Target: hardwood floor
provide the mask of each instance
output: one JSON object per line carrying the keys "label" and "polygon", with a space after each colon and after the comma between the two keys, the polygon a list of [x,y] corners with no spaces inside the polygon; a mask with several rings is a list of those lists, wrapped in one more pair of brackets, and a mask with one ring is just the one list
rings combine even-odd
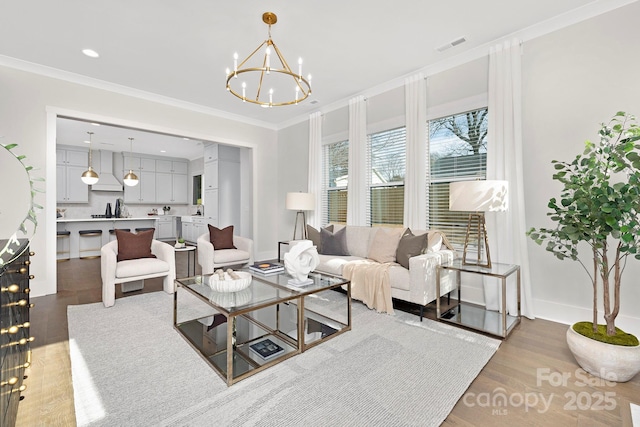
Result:
{"label": "hardwood floor", "polygon": [[[640,404],[640,374],[627,383],[607,383],[580,370],[567,347],[565,337],[567,326],[548,321],[523,319],[521,323],[503,343],[457,404],[443,425],[448,426],[538,426],[542,425],[585,426],[632,426],[629,403]],[[33,345],[33,364],[27,371],[26,390],[18,412],[17,426],[76,426],[71,375],[66,309],[68,305],[101,302],[100,259],[86,260],[74,260],[58,264],[58,294],[31,299],[36,304],[31,315],[31,330],[36,339]],[[162,278],[145,281],[145,289],[130,294],[162,291]],[[178,277],[186,277],[187,253],[177,253],[176,265]],[[416,307],[398,303],[398,309],[417,312]],[[426,309],[426,317],[435,317],[435,308]],[[116,298],[123,297],[117,286]],[[428,407],[418,409],[428,411]]]}

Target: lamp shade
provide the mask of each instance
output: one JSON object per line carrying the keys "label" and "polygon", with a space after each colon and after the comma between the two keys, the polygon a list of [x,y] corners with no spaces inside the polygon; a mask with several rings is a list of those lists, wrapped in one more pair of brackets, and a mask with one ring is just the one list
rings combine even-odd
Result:
{"label": "lamp shade", "polygon": [[315,208],[315,199],[312,193],[292,192],[286,194],[286,209],[290,210],[301,211],[313,211]]}
{"label": "lamp shade", "polygon": [[473,181],[465,181],[453,182],[450,184],[449,199],[449,211],[455,211],[495,212],[502,211],[508,210],[508,181],[498,180],[475,180]]}

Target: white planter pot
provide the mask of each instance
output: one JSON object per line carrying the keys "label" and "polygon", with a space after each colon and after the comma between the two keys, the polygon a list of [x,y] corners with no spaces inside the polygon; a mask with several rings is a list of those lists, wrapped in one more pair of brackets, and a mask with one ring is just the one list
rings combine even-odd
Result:
{"label": "white planter pot", "polygon": [[609,381],[622,382],[630,381],[640,370],[640,345],[634,347],[614,345],[605,343],[588,338],[574,331],[573,326],[570,326],[566,335],[567,343],[577,362],[584,370],[594,375]]}

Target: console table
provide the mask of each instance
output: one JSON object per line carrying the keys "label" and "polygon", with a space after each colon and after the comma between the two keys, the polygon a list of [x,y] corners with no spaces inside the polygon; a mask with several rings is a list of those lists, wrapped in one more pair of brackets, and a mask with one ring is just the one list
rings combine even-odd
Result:
{"label": "console table", "polygon": [[[440,281],[443,270],[456,271],[456,286],[458,297],[457,305],[441,313],[440,298],[436,298],[436,314],[438,320],[458,325],[499,337],[504,339],[520,322],[521,316],[521,277],[519,265],[494,263],[488,268],[475,265],[463,264],[462,259],[456,259],[449,263],[438,266],[436,273],[436,295],[440,295]],[[475,274],[499,279],[501,288],[501,312],[487,310],[483,307],[461,301],[461,273]],[[517,301],[517,316],[507,314],[506,302],[507,286],[507,279],[514,273],[516,277]]]}

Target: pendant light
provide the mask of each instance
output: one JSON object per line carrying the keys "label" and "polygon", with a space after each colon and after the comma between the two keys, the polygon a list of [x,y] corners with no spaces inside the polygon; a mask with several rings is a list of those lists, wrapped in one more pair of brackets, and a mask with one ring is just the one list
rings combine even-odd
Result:
{"label": "pendant light", "polygon": [[88,169],[81,176],[81,178],[84,183],[88,185],[92,185],[97,183],[99,179],[98,175],[92,168],[92,138],[93,132],[87,132],[89,135],[89,165]]}
{"label": "pendant light", "polygon": [[138,178],[133,172],[131,168],[132,156],[132,142],[135,138],[128,138],[130,141],[130,157],[129,164],[130,168],[129,173],[127,173],[124,177],[124,184],[131,187],[135,186],[139,183],[139,179]]}

